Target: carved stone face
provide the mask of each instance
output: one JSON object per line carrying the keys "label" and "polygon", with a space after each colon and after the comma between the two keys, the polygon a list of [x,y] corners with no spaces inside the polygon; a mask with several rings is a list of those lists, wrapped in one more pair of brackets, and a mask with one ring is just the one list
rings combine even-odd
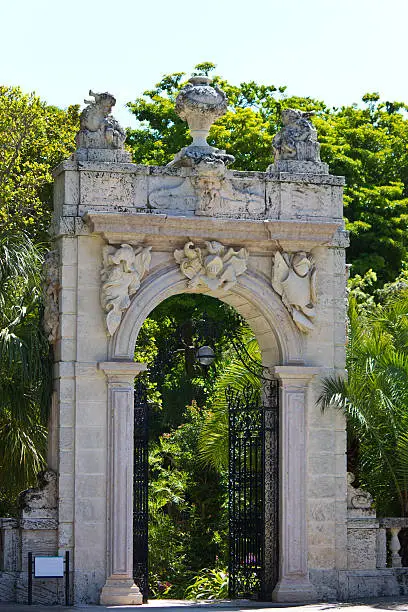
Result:
{"label": "carved stone face", "polygon": [[113,105],[114,105],[110,99],[106,99],[102,101],[101,106],[103,113],[105,117],[111,114],[112,109]]}
{"label": "carved stone face", "polygon": [[298,112],[292,109],[287,109],[282,112],[282,121],[285,126],[291,125],[291,124],[295,123],[299,116]]}
{"label": "carved stone face", "polygon": [[309,273],[310,267],[310,262],[307,258],[305,252],[299,252],[294,256],[293,261],[293,268],[297,274],[297,275],[301,277],[305,277]]}

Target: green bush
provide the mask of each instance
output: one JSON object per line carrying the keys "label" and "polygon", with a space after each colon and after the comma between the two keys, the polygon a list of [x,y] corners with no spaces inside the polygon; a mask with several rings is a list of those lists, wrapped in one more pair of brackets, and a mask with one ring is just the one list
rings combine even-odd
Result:
{"label": "green bush", "polygon": [[185,591],[184,596],[187,599],[224,599],[228,598],[228,587],[229,583],[228,574],[226,569],[215,569],[203,568],[190,584]]}

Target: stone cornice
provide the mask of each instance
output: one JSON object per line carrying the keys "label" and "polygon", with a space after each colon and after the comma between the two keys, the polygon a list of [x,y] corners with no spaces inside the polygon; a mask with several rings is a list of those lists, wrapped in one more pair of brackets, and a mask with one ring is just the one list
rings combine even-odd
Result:
{"label": "stone cornice", "polygon": [[[115,163],[91,161],[79,161],[71,159],[67,159],[60,163],[53,171],[54,178],[66,171],[107,172],[111,173],[128,174],[143,176],[156,176],[169,177],[173,176],[181,178],[195,176],[198,172],[192,168],[177,168],[165,166],[147,166],[130,163]],[[338,186],[342,186],[346,183],[344,177],[328,174],[303,174],[283,172],[273,173],[269,172],[249,171],[241,171],[227,170],[226,175],[226,179],[255,179],[268,182],[291,182],[313,184],[322,184]]]}
{"label": "stone cornice", "polygon": [[92,232],[102,234],[107,241],[114,244],[124,242],[141,241],[153,238],[170,238],[207,239],[210,235],[213,240],[229,243],[247,243],[257,245],[263,242],[265,246],[272,241],[276,243],[284,242],[301,242],[306,244],[309,249],[320,245],[333,246],[338,245],[344,232],[342,220],[323,221],[319,220],[300,221],[292,220],[258,220],[222,218],[210,218],[206,217],[140,213],[128,214],[113,212],[90,211],[84,215],[84,220]]}

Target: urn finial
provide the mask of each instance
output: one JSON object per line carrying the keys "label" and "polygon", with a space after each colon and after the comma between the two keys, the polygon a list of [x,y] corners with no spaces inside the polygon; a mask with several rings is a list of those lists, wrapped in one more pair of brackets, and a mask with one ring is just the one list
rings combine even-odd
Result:
{"label": "urn finial", "polygon": [[211,86],[211,79],[205,76],[192,76],[178,95],[176,101],[175,109],[180,118],[188,123],[193,142],[179,152],[169,166],[193,166],[202,161],[214,162],[226,164],[233,162],[234,157],[208,144],[207,139],[212,124],[227,112],[228,104],[226,94],[216,86]]}

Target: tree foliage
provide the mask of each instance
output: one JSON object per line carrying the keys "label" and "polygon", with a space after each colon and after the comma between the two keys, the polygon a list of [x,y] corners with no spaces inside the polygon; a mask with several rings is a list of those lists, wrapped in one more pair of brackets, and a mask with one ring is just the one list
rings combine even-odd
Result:
{"label": "tree foliage", "polygon": [[26,234],[16,234],[10,229],[3,232],[0,238],[0,285],[2,289],[0,295],[0,504],[4,512],[12,511],[13,501],[19,491],[33,481],[37,472],[43,467],[46,448],[46,427],[49,398],[51,373],[48,343],[42,331],[40,323],[41,313],[41,286],[40,277],[42,256]]}
{"label": "tree foliage", "polygon": [[0,224],[3,229],[23,230],[37,241],[48,241],[48,227],[50,223],[52,208],[52,168],[69,155],[74,149],[74,137],[79,125],[78,106],[71,106],[65,111],[53,106],[48,106],[33,94],[24,94],[20,88],[0,86]]}

